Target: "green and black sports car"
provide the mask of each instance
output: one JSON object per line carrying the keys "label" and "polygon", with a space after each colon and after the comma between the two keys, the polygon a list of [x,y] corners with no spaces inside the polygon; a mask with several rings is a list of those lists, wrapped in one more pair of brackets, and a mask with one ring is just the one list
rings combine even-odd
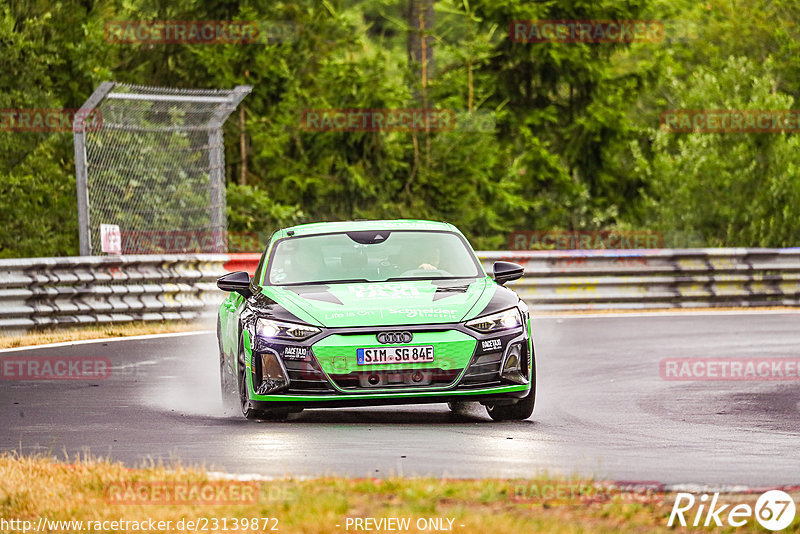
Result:
{"label": "green and black sports car", "polygon": [[465,237],[451,224],[414,220],[315,223],[286,228],[273,234],[251,280],[247,272],[233,272],[218,279],[218,287],[231,293],[220,306],[218,324],[222,396],[227,406],[239,409],[250,420],[284,419],[288,414],[310,408],[446,402],[457,412],[468,402],[483,403],[493,420],[521,420],[530,417],[534,409],[536,373],[530,318],[526,304],[502,284],[521,277],[524,269],[515,263],[497,262],[493,265],[493,279],[487,275]]}

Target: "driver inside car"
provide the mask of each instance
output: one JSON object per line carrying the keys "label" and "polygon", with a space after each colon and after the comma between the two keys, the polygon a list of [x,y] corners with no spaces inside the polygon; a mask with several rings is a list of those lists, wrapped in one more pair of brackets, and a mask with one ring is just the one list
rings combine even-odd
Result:
{"label": "driver inside car", "polygon": [[421,256],[423,259],[421,264],[416,268],[426,270],[438,270],[440,263],[440,258],[441,254],[439,248],[433,248],[425,251]]}

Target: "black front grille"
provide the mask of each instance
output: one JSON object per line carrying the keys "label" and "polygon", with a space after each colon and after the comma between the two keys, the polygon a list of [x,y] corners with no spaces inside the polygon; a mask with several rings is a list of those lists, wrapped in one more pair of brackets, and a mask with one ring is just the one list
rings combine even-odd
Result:
{"label": "black front grille", "polygon": [[496,352],[473,356],[467,371],[461,381],[460,386],[480,386],[495,385],[500,383],[500,370],[503,356],[503,352]]}
{"label": "black front grille", "polygon": [[289,375],[290,383],[287,393],[329,393],[334,391],[328,382],[315,360],[306,361],[284,360],[284,364]]}
{"label": "black front grille", "polygon": [[[461,373],[462,369],[452,369],[446,370],[438,368],[422,369],[356,371],[345,374],[332,374],[331,378],[340,389],[347,390],[367,390],[371,389],[436,388],[445,387],[451,385]],[[375,380],[373,384],[370,379]]]}

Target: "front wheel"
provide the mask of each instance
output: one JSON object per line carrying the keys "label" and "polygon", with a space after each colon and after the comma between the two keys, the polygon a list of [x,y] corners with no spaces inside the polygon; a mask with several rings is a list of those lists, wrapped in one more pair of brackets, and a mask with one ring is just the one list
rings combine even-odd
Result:
{"label": "front wheel", "polygon": [[239,397],[236,377],[225,364],[224,355],[220,354],[220,374],[221,396],[224,411],[228,414],[235,414],[239,407]]}
{"label": "front wheel", "polygon": [[534,409],[536,392],[536,382],[537,376],[535,358],[531,350],[531,359],[530,364],[532,368],[531,377],[531,387],[528,394],[514,404],[487,404],[486,409],[490,417],[495,421],[524,420],[528,419],[532,414]]}
{"label": "front wheel", "polygon": [[239,406],[239,398],[236,374],[231,367],[226,365],[226,359],[225,354],[222,348],[221,335],[221,328],[219,322],[217,324],[217,335],[219,342],[220,383],[221,397],[224,412],[231,415],[237,413]]}
{"label": "front wheel", "polygon": [[495,421],[524,420],[528,419],[533,413],[535,401],[535,384],[532,384],[530,392],[516,403],[512,404],[502,404],[498,405],[492,404],[487,404],[486,408],[489,416]]}
{"label": "front wheel", "polygon": [[246,375],[247,369],[245,363],[244,345],[243,340],[240,340],[239,347],[239,353],[237,366],[238,370],[238,379],[239,403],[242,413],[247,420],[262,421],[275,421],[288,419],[289,411],[274,411],[258,410],[253,408],[248,397]]}

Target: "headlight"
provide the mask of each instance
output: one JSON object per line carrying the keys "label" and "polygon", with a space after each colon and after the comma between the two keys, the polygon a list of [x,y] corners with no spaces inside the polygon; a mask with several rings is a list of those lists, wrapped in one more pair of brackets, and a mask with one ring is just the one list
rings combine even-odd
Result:
{"label": "headlight", "polygon": [[520,300],[517,305],[518,309],[519,309],[523,319],[523,325],[527,331],[530,319],[529,309],[526,303],[522,300]]}
{"label": "headlight", "polygon": [[465,326],[481,333],[489,333],[516,328],[522,326],[522,319],[518,308],[514,307],[504,311],[478,318],[466,322]]}
{"label": "headlight", "polygon": [[259,337],[294,341],[298,341],[306,339],[320,332],[320,329],[310,325],[283,322],[270,319],[260,318],[256,324],[256,332]]}

